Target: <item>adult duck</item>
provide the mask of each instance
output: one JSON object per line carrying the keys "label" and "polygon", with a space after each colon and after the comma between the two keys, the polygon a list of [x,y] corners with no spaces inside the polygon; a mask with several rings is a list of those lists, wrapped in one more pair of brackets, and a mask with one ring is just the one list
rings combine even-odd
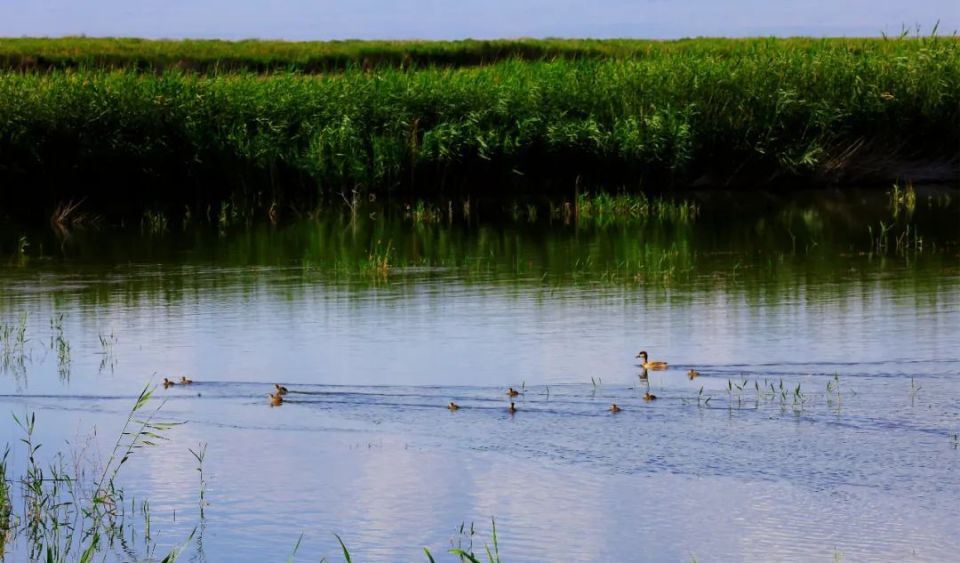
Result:
{"label": "adult duck", "polygon": [[652,370],[664,370],[668,368],[668,363],[663,361],[651,361],[648,359],[648,355],[646,351],[642,351],[637,354],[636,358],[643,360],[640,365],[645,369]]}

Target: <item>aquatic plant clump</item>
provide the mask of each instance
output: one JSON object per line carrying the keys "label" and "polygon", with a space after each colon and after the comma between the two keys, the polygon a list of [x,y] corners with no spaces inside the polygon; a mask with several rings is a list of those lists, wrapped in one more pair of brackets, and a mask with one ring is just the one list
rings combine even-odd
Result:
{"label": "aquatic plant clump", "polygon": [[175,70],[145,73],[135,68],[0,73],[0,178],[4,183],[0,204],[48,210],[63,202],[80,201],[97,210],[109,204],[135,209],[141,217],[146,210],[197,205],[216,209],[226,202],[241,210],[314,204],[321,197],[354,192],[451,193],[474,194],[531,192],[572,194],[578,177],[589,184],[663,191],[688,186],[765,186],[794,183],[824,183],[896,177],[918,181],[956,176],[960,131],[960,42],[954,37],[891,40],[693,40],[656,48],[643,56],[525,61],[513,58],[482,67],[352,67],[335,74],[310,75],[297,72],[200,74]]}

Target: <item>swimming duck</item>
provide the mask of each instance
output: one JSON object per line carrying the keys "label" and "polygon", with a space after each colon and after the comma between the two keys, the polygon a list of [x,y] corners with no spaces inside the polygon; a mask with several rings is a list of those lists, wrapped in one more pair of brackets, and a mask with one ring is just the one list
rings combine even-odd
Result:
{"label": "swimming duck", "polygon": [[667,369],[669,363],[661,361],[649,361],[648,356],[646,351],[642,351],[637,354],[636,358],[642,359],[641,367],[645,369],[654,370],[662,370]]}
{"label": "swimming duck", "polygon": [[450,411],[454,411],[459,409],[460,407],[455,402],[451,401],[448,405],[448,407],[447,407]]}
{"label": "swimming duck", "polygon": [[179,384],[184,385],[189,385],[193,383],[193,381],[189,379],[185,376],[182,376],[179,382]]}
{"label": "swimming duck", "polygon": [[648,392],[645,393],[644,397],[643,397],[645,401],[652,401],[657,399],[657,396],[653,394],[648,391]]}
{"label": "swimming duck", "polygon": [[691,380],[699,376],[700,375],[698,371],[693,369],[690,369],[687,374],[689,379]]}
{"label": "swimming duck", "polygon": [[511,402],[508,408],[508,411],[510,414],[514,414],[517,410],[514,402]]}
{"label": "swimming duck", "polygon": [[520,392],[510,387],[506,393],[509,397],[514,397],[519,396]]}
{"label": "swimming duck", "polygon": [[608,410],[612,413],[617,413],[621,411],[622,410],[616,403],[612,403]]}
{"label": "swimming duck", "polygon": [[162,383],[165,389],[166,388],[176,385],[177,384],[173,381],[169,380],[168,378],[164,378]]}
{"label": "swimming duck", "polygon": [[278,392],[273,394],[268,394],[270,401],[270,406],[279,406],[282,404],[283,400],[282,396]]}
{"label": "swimming duck", "polygon": [[284,386],[277,384],[275,384],[276,391],[278,395],[283,396],[281,395],[285,395],[288,393],[288,389]]}

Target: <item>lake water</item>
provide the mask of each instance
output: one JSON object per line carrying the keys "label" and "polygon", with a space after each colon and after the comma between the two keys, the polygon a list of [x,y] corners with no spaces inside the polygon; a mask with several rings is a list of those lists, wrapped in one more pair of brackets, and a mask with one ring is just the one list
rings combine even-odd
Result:
{"label": "lake water", "polygon": [[[296,560],[343,560],[335,532],[359,561],[425,560],[424,545],[441,561],[453,545],[486,554],[494,517],[503,561],[583,560],[946,561],[960,552],[960,192],[921,192],[914,212],[892,210],[884,193],[799,193],[787,200],[744,193],[709,196],[696,222],[568,225],[562,219],[512,220],[476,204],[469,220],[417,225],[399,213],[230,229],[170,226],[164,234],[104,227],[65,234],[27,230],[28,259],[9,258],[0,269],[0,328],[25,326],[22,350],[8,336],[0,350],[0,442],[11,444],[10,468],[24,466],[23,433],[10,416],[34,412],[42,456],[61,450],[82,465],[105,459],[143,385],[187,374],[195,384],[156,390],[162,420],[181,422],[161,445],[136,451],[120,475],[128,499],[148,499],[157,554],[187,541],[181,561],[283,561],[296,549]],[[191,452],[206,442],[204,518],[199,515],[199,475]],[[144,544],[109,547],[108,560],[149,559]],[[634,357],[642,348],[671,369],[643,374]],[[276,381],[291,389],[282,407],[270,408],[266,396]],[[392,269],[385,275],[365,267],[371,256],[388,250]],[[515,415],[507,412],[506,387],[522,389]],[[10,562],[27,558],[25,541],[6,546]],[[22,231],[4,224],[0,236],[8,248]],[[882,223],[890,229],[878,248]]]}

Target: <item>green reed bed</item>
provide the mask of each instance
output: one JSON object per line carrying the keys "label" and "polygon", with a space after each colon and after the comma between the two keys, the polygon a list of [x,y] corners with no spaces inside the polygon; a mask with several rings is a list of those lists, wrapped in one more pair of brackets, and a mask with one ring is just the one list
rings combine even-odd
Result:
{"label": "green reed bed", "polygon": [[212,74],[240,71],[263,72],[293,71],[305,73],[340,71],[351,68],[448,66],[455,67],[491,64],[510,59],[535,61],[563,59],[637,59],[681,55],[709,55],[715,57],[738,57],[768,43],[776,43],[796,51],[822,49],[825,44],[852,49],[875,48],[873,39],[742,39],[702,38],[671,41],[621,39],[617,40],[570,39],[528,39],[437,41],[377,41],[361,40],[298,42],[262,40],[225,41],[221,40],[151,40],[136,38],[108,38],[64,37],[60,38],[0,38],[0,70],[39,71],[62,69],[128,69],[154,72],[170,69]]}
{"label": "green reed bed", "polygon": [[82,209],[157,209],[200,214],[227,201],[252,217],[308,209],[323,200],[342,203],[351,192],[471,195],[531,193],[574,194],[577,177],[590,185],[659,191],[692,186],[771,186],[790,181],[817,184],[910,175],[918,177],[956,177],[956,148],[960,142],[960,43],[954,37],[905,40],[795,40],[689,41],[639,57],[543,61],[508,60],[487,66],[463,68],[352,68],[333,75],[227,73],[209,76],[177,71],[150,73],[90,69],[0,73],[0,178],[5,184],[0,203],[49,212],[58,204],[84,201]]}
{"label": "green reed bed", "polygon": [[0,69],[45,70],[76,68],[118,68],[156,71],[171,68],[207,73],[243,70],[258,72],[295,71],[307,73],[337,71],[352,67],[391,66],[469,66],[492,63],[511,58],[530,60],[642,56],[664,48],[673,49],[673,43],[629,40],[623,41],[536,39],[437,41],[367,41],[355,40],[320,42],[188,40],[149,40],[134,38],[100,38],[67,37],[63,38],[20,38],[0,39]]}

